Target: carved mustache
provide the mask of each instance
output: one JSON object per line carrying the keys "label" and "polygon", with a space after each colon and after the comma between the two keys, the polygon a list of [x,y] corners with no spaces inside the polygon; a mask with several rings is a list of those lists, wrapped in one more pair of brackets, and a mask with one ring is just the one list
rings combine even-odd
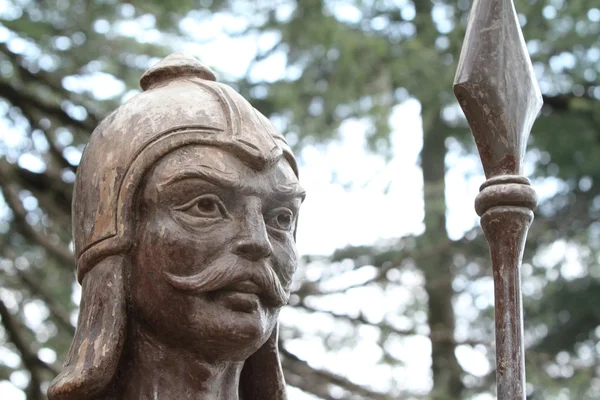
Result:
{"label": "carved mustache", "polygon": [[211,263],[196,274],[187,276],[180,276],[172,274],[168,272],[164,272],[166,279],[174,288],[183,292],[194,294],[207,293],[215,291],[246,281],[250,281],[257,285],[261,291],[257,294],[265,300],[266,304],[273,307],[281,307],[287,303],[289,299],[289,293],[283,286],[278,276],[270,266],[264,263],[253,263],[244,261],[237,257],[226,257],[222,257]]}

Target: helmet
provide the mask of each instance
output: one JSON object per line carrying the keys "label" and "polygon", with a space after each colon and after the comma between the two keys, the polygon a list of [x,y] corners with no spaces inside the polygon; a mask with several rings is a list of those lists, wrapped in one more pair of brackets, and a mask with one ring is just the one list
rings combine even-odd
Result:
{"label": "helmet", "polygon": [[73,235],[79,282],[100,258],[125,251],[132,243],[132,228],[128,222],[133,221],[135,212],[134,199],[145,173],[162,157],[175,149],[191,144],[212,145],[227,149],[258,168],[277,161],[283,154],[297,174],[296,162],[288,145],[269,120],[252,107],[245,99],[228,86],[216,82],[214,73],[195,59],[180,53],[176,53],[161,61],[142,76],[141,85],[145,91],[124,104],[102,121],[92,134],[83,154],[76,177],[73,207]]}

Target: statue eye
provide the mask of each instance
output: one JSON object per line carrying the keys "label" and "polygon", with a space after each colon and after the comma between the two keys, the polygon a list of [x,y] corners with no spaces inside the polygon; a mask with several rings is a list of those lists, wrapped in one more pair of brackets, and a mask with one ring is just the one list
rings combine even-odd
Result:
{"label": "statue eye", "polygon": [[279,208],[270,213],[271,214],[267,220],[267,224],[271,227],[278,230],[287,231],[291,231],[293,228],[294,217],[292,211],[286,208]]}
{"label": "statue eye", "polygon": [[193,217],[202,218],[219,218],[227,214],[224,206],[220,199],[215,195],[209,194],[200,196],[180,207],[176,210],[182,211]]}

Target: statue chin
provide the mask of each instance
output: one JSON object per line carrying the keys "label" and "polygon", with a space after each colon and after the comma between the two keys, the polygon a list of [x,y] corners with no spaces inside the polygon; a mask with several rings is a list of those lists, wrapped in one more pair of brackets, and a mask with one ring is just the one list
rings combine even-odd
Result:
{"label": "statue chin", "polygon": [[[278,311],[264,307],[257,296],[243,293],[218,292],[207,295],[194,296],[186,294],[178,294],[185,299],[177,304],[186,304],[186,307],[181,307],[182,313],[173,313],[168,317],[156,318],[156,314],[149,305],[132,304],[132,329],[137,331],[137,335],[148,337],[155,345],[172,349],[181,349],[194,354],[197,359],[212,360],[244,361],[259,349],[266,341],[275,327]],[[172,295],[171,300],[177,297]]]}

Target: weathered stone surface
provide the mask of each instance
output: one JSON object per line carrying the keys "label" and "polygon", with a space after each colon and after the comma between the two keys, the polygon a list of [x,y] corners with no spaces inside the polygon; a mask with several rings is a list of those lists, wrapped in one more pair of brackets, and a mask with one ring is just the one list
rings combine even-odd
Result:
{"label": "weathered stone surface", "polygon": [[285,399],[285,386],[277,348],[277,319],[280,308],[287,303],[292,276],[296,268],[295,227],[304,192],[299,184],[296,161],[285,141],[271,123],[230,87],[216,82],[214,72],[191,57],[175,53],[145,73],[141,81],[144,91],[108,116],[93,133],[78,168],[73,205],[73,230],[78,279],[83,284],[81,309],[76,333],[62,373],[49,385],[49,400],[102,399],[136,400],[143,399]]}

